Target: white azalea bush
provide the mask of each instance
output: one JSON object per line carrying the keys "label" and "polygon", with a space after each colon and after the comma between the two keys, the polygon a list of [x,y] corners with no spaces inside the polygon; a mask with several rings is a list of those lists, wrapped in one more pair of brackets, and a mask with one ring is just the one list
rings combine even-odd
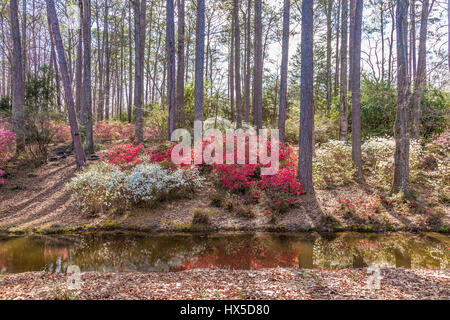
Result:
{"label": "white azalea bush", "polygon": [[142,163],[129,170],[122,171],[116,166],[102,162],[90,166],[79,173],[66,185],[67,189],[71,191],[74,204],[80,208],[82,212],[89,213],[93,213],[106,211],[122,213],[132,205],[151,205],[158,201],[162,201],[170,198],[179,197],[185,197],[191,194],[198,188],[202,186],[203,180],[196,168],[184,168],[173,171],[164,169],[158,164],[146,163]]}
{"label": "white azalea bush", "polygon": [[[369,174],[371,180],[376,183],[376,186],[385,190],[389,190],[392,186],[394,166],[395,141],[393,138],[373,137],[363,143],[361,148],[362,156],[363,170]],[[415,141],[411,141],[410,146],[410,176],[411,182],[415,182],[419,178],[421,158],[423,157],[423,150],[419,143]]]}
{"label": "white azalea bush", "polygon": [[351,145],[341,141],[335,140],[329,140],[328,142],[324,143],[318,148],[316,148],[313,163],[313,172],[314,183],[317,188],[322,189],[331,188],[351,184],[354,179],[355,170],[352,162]]}
{"label": "white azalea bush", "polygon": [[164,169],[158,164],[143,163],[136,166],[127,177],[126,184],[126,190],[129,197],[135,204],[151,204],[157,201],[165,200],[170,197],[178,197],[189,194],[202,185],[203,179],[196,168],[180,169],[172,172]]}

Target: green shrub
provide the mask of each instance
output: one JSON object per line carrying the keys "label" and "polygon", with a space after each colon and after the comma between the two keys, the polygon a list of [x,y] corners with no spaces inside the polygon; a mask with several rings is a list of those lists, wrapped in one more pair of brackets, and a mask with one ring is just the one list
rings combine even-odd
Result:
{"label": "green shrub", "polygon": [[210,214],[207,210],[198,208],[194,210],[194,213],[192,221],[192,225],[208,225],[211,223],[210,218]]}

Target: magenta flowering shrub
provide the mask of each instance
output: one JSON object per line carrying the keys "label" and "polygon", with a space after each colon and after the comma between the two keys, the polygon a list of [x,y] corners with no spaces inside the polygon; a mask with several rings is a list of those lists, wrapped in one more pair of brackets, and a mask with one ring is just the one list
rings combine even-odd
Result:
{"label": "magenta flowering shrub", "polygon": [[71,141],[71,135],[70,126],[53,121],[50,121],[49,126],[50,131],[52,134],[52,140],[56,142],[66,142]]}
{"label": "magenta flowering shrub", "polygon": [[2,168],[6,162],[10,159],[14,150],[16,138],[16,134],[15,133],[0,127],[0,185],[4,183],[4,179],[2,177],[4,174],[4,170],[3,172]]}
{"label": "magenta flowering shrub", "polygon": [[[130,123],[112,122],[102,121],[96,123],[93,128],[94,134],[94,138],[96,141],[109,140],[132,140],[135,135],[135,125]],[[144,127],[143,134],[144,140],[158,140],[162,133],[159,128],[151,127]]]}

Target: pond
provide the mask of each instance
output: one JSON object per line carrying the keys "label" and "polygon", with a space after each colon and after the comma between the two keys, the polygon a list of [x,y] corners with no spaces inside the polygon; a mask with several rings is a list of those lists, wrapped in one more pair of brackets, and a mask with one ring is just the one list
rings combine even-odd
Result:
{"label": "pond", "polygon": [[0,237],[0,272],[5,273],[16,273],[32,271],[65,272],[69,265],[77,265],[81,271],[116,272],[134,271],[141,272],[160,272],[179,271],[196,268],[255,269],[280,267],[322,269],[359,268],[375,264],[381,267],[391,267],[441,269],[449,268],[450,249],[450,236],[436,233],[415,234],[399,233],[377,234],[345,233],[323,234],[311,233],[283,234],[261,233],[186,234],[163,234],[153,235],[138,233],[91,233],[76,235],[9,237]]}

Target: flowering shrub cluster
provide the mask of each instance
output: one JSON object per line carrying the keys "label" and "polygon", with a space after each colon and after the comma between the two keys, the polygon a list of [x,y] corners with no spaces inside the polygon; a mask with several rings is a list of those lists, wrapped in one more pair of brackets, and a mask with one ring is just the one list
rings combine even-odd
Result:
{"label": "flowering shrub cluster", "polygon": [[350,184],[353,180],[355,172],[353,165],[351,153],[351,145],[347,144],[344,142],[336,140],[330,140],[319,147],[315,152],[315,156],[313,162],[313,167],[314,175],[313,173],[314,185],[319,189],[323,189],[336,187]]}
{"label": "flowering shrub cluster", "polygon": [[[362,155],[363,170],[370,173],[370,178],[376,185],[378,187],[385,190],[389,190],[392,185],[394,166],[395,140],[387,138],[375,137],[368,140],[361,147]],[[411,182],[417,181],[419,173],[420,161],[423,154],[422,149],[419,143],[415,141],[411,141],[410,148],[410,176]]]}
{"label": "flowering shrub cluster", "polygon": [[371,216],[376,214],[379,210],[380,205],[383,201],[382,197],[376,196],[372,197],[365,199],[357,199],[343,198],[345,199],[337,198],[342,210],[346,213],[355,214],[361,216]]}
{"label": "flowering shrub cluster", "polygon": [[178,169],[174,171],[164,169],[158,164],[141,163],[131,169],[123,170],[122,168],[106,162],[100,162],[87,168],[78,174],[67,184],[67,188],[71,191],[73,201],[83,212],[92,213],[114,210],[118,212],[122,212],[132,205],[151,205],[158,201],[164,200],[170,197],[181,197],[189,195],[202,185],[203,179],[196,168],[188,168]]}
{"label": "flowering shrub cluster", "polygon": [[118,167],[122,170],[130,169],[134,167],[142,161],[140,157],[140,152],[143,148],[143,143],[136,145],[123,145],[110,149],[106,151],[101,154],[101,159]]}
{"label": "flowering shrub cluster", "polygon": [[269,206],[274,210],[280,212],[286,211],[289,207],[297,202],[299,196],[303,193],[302,186],[298,179],[295,171],[287,168],[282,168],[274,175],[263,176],[259,184],[262,190],[264,190],[266,195],[269,200]]}
{"label": "flowering shrub cluster", "polygon": [[13,152],[16,139],[16,134],[10,131],[5,129],[0,126],[0,185],[4,184],[4,179],[1,177],[4,175],[4,171],[2,169],[3,165],[11,158],[12,152]]}
{"label": "flowering shrub cluster", "polygon": [[55,121],[51,120],[49,123],[49,129],[52,135],[52,140],[56,142],[66,142],[71,141],[71,135],[70,126],[68,125],[59,123]]}

